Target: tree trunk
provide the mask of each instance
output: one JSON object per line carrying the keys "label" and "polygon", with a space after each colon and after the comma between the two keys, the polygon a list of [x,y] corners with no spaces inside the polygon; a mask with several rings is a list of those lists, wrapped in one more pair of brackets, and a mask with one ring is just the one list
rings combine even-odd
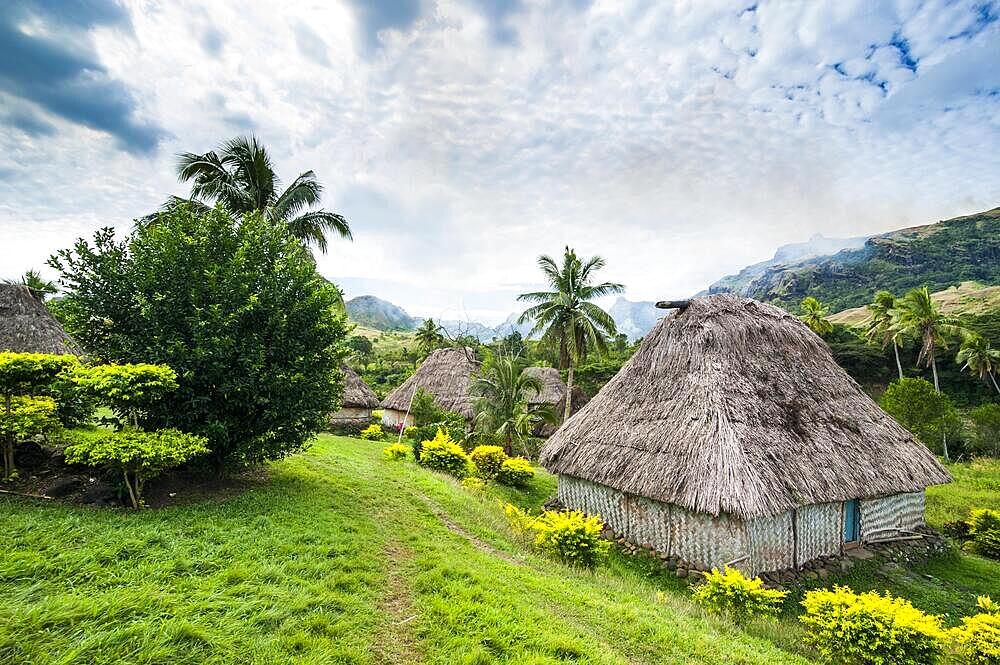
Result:
{"label": "tree trunk", "polygon": [[571,359],[569,364],[567,378],[567,390],[565,400],[563,423],[566,422],[572,414],[572,396],[574,377],[574,364]]}
{"label": "tree trunk", "polygon": [[1000,393],[1000,385],[998,385],[995,375],[993,372],[989,372],[989,375],[992,382],[994,386],[998,393],[999,395]]}
{"label": "tree trunk", "polygon": [[897,366],[899,378],[900,380],[904,378],[903,371],[901,364],[899,353],[899,347],[897,342],[893,339],[893,345],[894,349],[895,359]]}
{"label": "tree trunk", "polygon": [[123,475],[124,481],[128,490],[129,495],[131,503],[133,508],[138,509],[139,507],[139,503],[135,492],[129,479],[127,470],[123,471]]}
{"label": "tree trunk", "polygon": [[931,355],[930,361],[933,377],[934,387],[936,392],[940,392],[939,381],[936,365],[936,359]]}

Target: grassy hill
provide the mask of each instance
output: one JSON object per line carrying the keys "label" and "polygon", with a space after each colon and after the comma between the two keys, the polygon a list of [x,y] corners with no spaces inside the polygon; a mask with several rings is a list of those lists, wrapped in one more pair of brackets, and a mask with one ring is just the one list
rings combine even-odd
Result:
{"label": "grassy hill", "polygon": [[405,348],[412,349],[417,345],[414,331],[384,331],[360,325],[357,325],[352,334],[366,337],[373,343],[373,352],[377,355],[393,354],[401,351]]}
{"label": "grassy hill", "polygon": [[[870,238],[861,249],[846,250],[833,255],[773,266],[738,289],[741,294],[757,299],[781,304],[791,309],[795,309],[805,296],[813,296],[832,307],[834,311],[860,306],[868,302],[877,290],[886,289],[898,294],[919,286],[928,285],[933,291],[942,290],[966,281],[975,281],[985,284],[1000,284],[1000,207],[984,212],[893,232]],[[726,290],[724,285],[715,288]]]}
{"label": "grassy hill", "polygon": [[[1000,309],[1000,286],[986,286],[973,281],[966,281],[958,285],[933,293],[932,297],[943,313],[955,316],[972,317],[980,317]],[[840,311],[828,318],[833,322],[856,327],[863,325],[870,315],[865,305]]]}
{"label": "grassy hill", "polygon": [[[381,461],[381,444],[323,435],[309,452],[270,466],[268,474],[246,482],[243,492],[224,498],[189,497],[186,504],[140,512],[89,509],[0,496],[0,662],[21,663],[560,663],[807,663],[813,656],[803,648],[794,594],[780,622],[740,626],[705,614],[688,600],[687,581],[673,577],[648,558],[614,552],[608,565],[594,572],[577,570],[540,558],[510,534],[497,498],[536,508],[554,489],[554,478],[542,473],[527,491],[496,489],[476,495],[452,480],[413,465]],[[1000,564],[956,554],[915,569],[858,567],[841,580],[859,588],[888,588],[907,596],[924,609],[957,615],[971,611],[975,593],[999,595]],[[957,473],[962,487],[942,487],[927,497],[933,520],[954,519],[974,501],[983,506],[1000,502],[1000,464]]]}

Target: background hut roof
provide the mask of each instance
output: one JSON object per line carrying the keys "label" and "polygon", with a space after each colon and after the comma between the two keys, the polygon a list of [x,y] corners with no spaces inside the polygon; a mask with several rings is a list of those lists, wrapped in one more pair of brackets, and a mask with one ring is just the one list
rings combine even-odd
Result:
{"label": "background hut roof", "polygon": [[468,348],[448,348],[436,350],[429,355],[414,374],[405,382],[386,396],[382,403],[382,408],[405,412],[408,408],[413,394],[419,387],[433,395],[435,403],[441,408],[459,413],[468,419],[474,418],[473,399],[469,394],[472,376],[479,372],[480,364],[475,358],[474,352]]}
{"label": "background hut roof", "polygon": [[744,518],[777,514],[802,505],[911,492],[952,480],[933,454],[885,412],[835,363],[827,345],[797,318],[774,306],[726,294],[694,299],[686,309],[661,320],[645,338],[639,350],[601,391],[551,437],[542,450],[541,463],[553,472],[579,477],[624,491],[713,515],[728,513]]}
{"label": "background hut roof", "polygon": [[379,407],[379,401],[377,396],[374,392],[361,378],[356,372],[344,363],[341,368],[344,375],[344,393],[342,403],[342,407],[375,409]]}
{"label": "background hut roof", "polygon": [[69,354],[79,356],[85,355],[78,344],[69,336],[43,303],[33,296],[29,288],[20,284],[0,284],[0,351],[10,351],[24,353]]}
{"label": "background hut roof", "polygon": [[565,396],[567,388],[566,384],[562,380],[558,370],[550,367],[529,367],[524,369],[524,374],[538,378],[543,383],[543,388],[541,392],[529,398],[529,403],[534,404],[544,404],[557,405],[561,403]]}

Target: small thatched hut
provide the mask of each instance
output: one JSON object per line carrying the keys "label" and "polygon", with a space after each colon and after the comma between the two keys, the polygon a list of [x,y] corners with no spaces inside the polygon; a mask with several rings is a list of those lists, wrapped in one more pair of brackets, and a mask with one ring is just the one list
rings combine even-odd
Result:
{"label": "small thatched hut", "polygon": [[344,376],[344,393],[340,410],[330,415],[330,424],[334,427],[345,425],[359,425],[368,424],[372,418],[372,410],[378,408],[379,402],[377,395],[349,366],[343,364],[341,368]]}
{"label": "small thatched hut", "polygon": [[471,422],[474,417],[473,400],[469,393],[472,378],[480,371],[480,364],[471,348],[447,348],[436,350],[429,355],[414,374],[385,398],[381,405],[383,412],[382,419],[383,425],[395,427],[401,423],[405,426],[413,425],[413,419],[408,414],[413,394],[420,388],[434,397],[435,404],[443,409],[459,413]]}
{"label": "small thatched hut", "polygon": [[791,569],[824,555],[837,555],[858,542],[897,536],[924,525],[924,487],[951,481],[950,475],[924,446],[873,402],[833,359],[827,345],[795,317],[777,307],[727,294],[694,299],[683,309],[659,322],[619,373],[582,409],[552,436],[542,450],[541,464],[559,475],[558,496],[565,505],[599,515],[625,538],[705,568],[732,563],[752,573]]}
{"label": "small thatched hut", "polygon": [[0,284],[0,351],[10,351],[22,353],[43,353],[60,355],[67,354],[83,356],[83,351],[75,341],[69,336],[43,303],[33,295],[31,289],[21,284]]}
{"label": "small thatched hut", "polygon": [[[537,378],[542,382],[543,388],[541,392],[532,395],[527,402],[532,405],[549,405],[560,420],[564,414],[567,385],[563,381],[558,370],[550,367],[529,367],[524,370],[524,373]],[[586,396],[578,386],[574,386],[572,399],[571,412],[574,413],[582,407],[587,401]],[[543,423],[537,427],[534,433],[538,436],[547,437],[554,433],[557,426],[547,423]]]}

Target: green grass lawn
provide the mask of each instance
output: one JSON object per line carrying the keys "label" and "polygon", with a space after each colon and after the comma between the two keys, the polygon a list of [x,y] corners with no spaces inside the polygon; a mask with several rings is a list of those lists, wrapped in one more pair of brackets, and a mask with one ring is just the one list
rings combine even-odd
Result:
{"label": "green grass lawn", "polygon": [[[422,469],[410,462],[382,462],[379,444],[323,434],[309,452],[271,466],[269,476],[233,498],[138,512],[71,507],[11,498],[0,498],[0,663],[556,663],[809,663],[794,616],[794,598],[780,622],[740,627],[705,614],[687,599],[687,585],[647,559],[614,552],[607,565],[595,572],[575,570],[538,557],[511,536],[499,504],[500,499],[535,508],[554,491],[554,479],[543,472],[527,491],[498,488],[471,494],[449,478]],[[988,591],[1000,577],[997,562],[957,555],[909,572],[854,571],[849,581],[907,591],[928,608],[960,606],[968,593]],[[947,519],[937,496],[928,505]]]}

